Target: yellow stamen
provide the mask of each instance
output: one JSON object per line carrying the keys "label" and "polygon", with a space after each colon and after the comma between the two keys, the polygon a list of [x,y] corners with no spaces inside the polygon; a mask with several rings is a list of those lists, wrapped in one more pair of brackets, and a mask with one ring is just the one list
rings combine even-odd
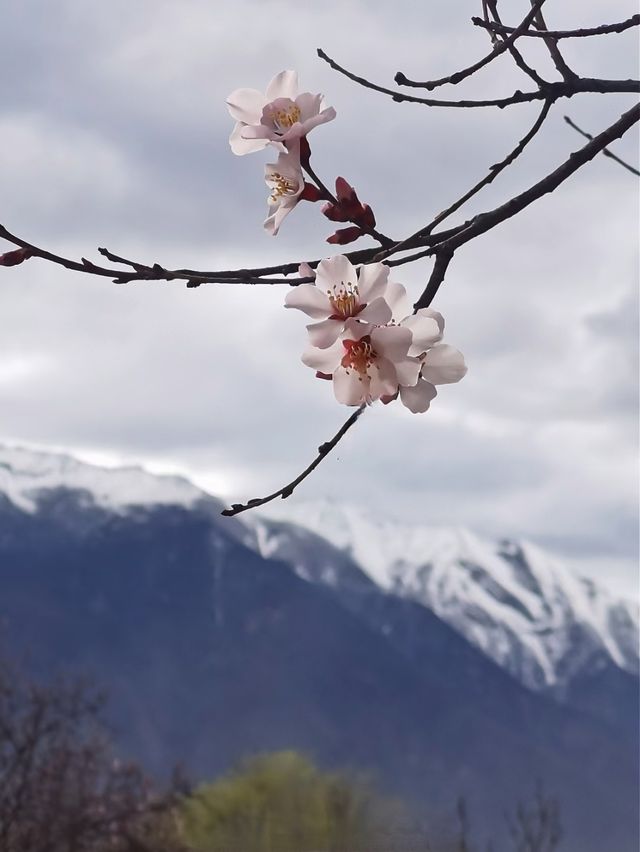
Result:
{"label": "yellow stamen", "polygon": [[296,183],[290,179],[285,177],[278,173],[272,173],[269,177],[269,182],[272,186],[272,191],[270,197],[270,201],[275,204],[282,196],[289,195],[294,195],[297,191],[298,187]]}
{"label": "yellow stamen", "polygon": [[280,132],[284,132],[292,127],[295,123],[299,122],[301,116],[301,112],[298,106],[294,102],[291,105],[284,108],[272,111],[270,117],[276,129]]}
{"label": "yellow stamen", "polygon": [[355,316],[360,310],[362,306],[360,304],[358,286],[347,282],[347,285],[343,281],[340,289],[334,288],[333,292],[329,291],[327,292],[332,308],[334,314],[342,318],[347,318]]}

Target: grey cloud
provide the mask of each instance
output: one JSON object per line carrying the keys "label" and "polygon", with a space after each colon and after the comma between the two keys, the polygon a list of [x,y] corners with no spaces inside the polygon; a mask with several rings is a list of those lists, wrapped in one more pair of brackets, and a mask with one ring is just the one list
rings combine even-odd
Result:
{"label": "grey cloud", "polygon": [[[531,104],[512,111],[449,112],[393,103],[338,76],[314,57],[318,44],[354,69],[390,86],[396,69],[420,77],[444,75],[488,50],[488,39],[468,22],[478,3],[441,4],[405,3],[402,16],[381,2],[235,2],[61,2],[30,1],[6,9],[0,80],[0,127],[6,145],[0,167],[4,225],[76,255],[87,254],[100,242],[121,253],[174,265],[232,266],[321,256],[330,227],[312,205],[300,206],[274,241],[260,231],[266,203],[261,171],[268,156],[232,157],[227,145],[231,122],[222,101],[235,86],[262,86],[282,67],[298,67],[304,88],[323,91],[338,110],[338,120],[313,132],[314,164],[327,179],[343,173],[375,208],[381,225],[396,237],[420,226],[486,172],[527,131],[539,107]],[[430,413],[417,419],[388,410],[371,411],[303,487],[303,496],[334,494],[439,523],[463,523],[493,534],[528,534],[570,551],[635,552],[633,471],[637,439],[629,424],[636,384],[629,284],[637,264],[637,189],[625,172],[601,156],[554,194],[459,252],[438,297],[450,342],[465,351],[471,372],[460,385],[442,390]],[[283,288],[201,288],[193,293],[173,284],[121,287],[48,268],[35,260],[1,274],[0,405],[5,437],[111,453],[186,469],[202,481],[223,482],[227,495],[249,497],[293,477],[349,414],[298,360],[304,341],[304,319],[282,311]],[[459,214],[467,216],[500,203],[552,169],[583,142],[563,123],[559,104],[523,159]],[[633,73],[635,49],[629,37],[576,46],[575,63],[615,77]],[[565,107],[593,133],[619,116],[630,99],[584,96]],[[502,61],[464,89],[467,94],[507,93],[527,82]],[[549,12],[552,25],[598,22],[602,4],[573,0]],[[395,273],[417,294],[431,265],[425,262]],[[637,136],[615,144],[620,154],[633,160]],[[607,17],[626,17],[626,4],[616,0],[608,6]]]}

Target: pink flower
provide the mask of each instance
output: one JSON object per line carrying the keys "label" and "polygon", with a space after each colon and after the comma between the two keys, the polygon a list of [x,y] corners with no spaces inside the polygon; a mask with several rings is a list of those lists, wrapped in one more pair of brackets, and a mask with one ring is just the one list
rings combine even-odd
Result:
{"label": "pink flower", "polygon": [[334,119],[336,115],[334,108],[324,108],[322,94],[298,93],[297,72],[289,70],[281,72],[273,78],[264,94],[254,89],[244,88],[236,90],[230,94],[226,101],[230,114],[237,122],[230,136],[230,147],[235,154],[242,155],[260,150],[271,143],[281,150],[291,141],[305,136],[316,126]]}
{"label": "pink flower", "polygon": [[304,189],[305,185],[299,158],[299,145],[293,145],[291,151],[279,154],[277,163],[265,165],[265,181],[271,192],[268,201],[268,217],[264,223],[265,230],[273,236],[277,235],[281,223],[297,204]]}
{"label": "pink flower", "polygon": [[288,293],[284,307],[299,309],[312,318],[320,321],[307,326],[311,344],[321,349],[331,346],[344,330],[348,321],[354,317],[366,324],[386,325],[391,318],[391,310],[384,297],[390,268],[382,263],[363,265],[357,270],[345,256],[338,255],[320,262],[316,270],[316,284],[300,284]]}
{"label": "pink flower", "polygon": [[420,368],[418,360],[407,356],[411,340],[411,331],[395,326],[374,326],[351,319],[347,323],[342,337],[326,349],[310,348],[302,355],[303,363],[313,368],[322,376],[332,376],[335,399],[346,405],[368,404],[382,397],[396,395],[401,384],[416,384]]}
{"label": "pink flower", "polygon": [[400,401],[415,414],[425,412],[437,394],[436,385],[460,381],[468,371],[462,353],[450,346],[441,342],[444,331],[444,319],[440,313],[430,308],[422,308],[412,315],[405,288],[401,284],[390,282],[387,289],[386,298],[392,310],[393,320],[400,327],[409,329],[412,333],[412,343],[409,349],[409,355],[417,359],[420,365],[418,381],[412,385],[400,386],[399,391]]}

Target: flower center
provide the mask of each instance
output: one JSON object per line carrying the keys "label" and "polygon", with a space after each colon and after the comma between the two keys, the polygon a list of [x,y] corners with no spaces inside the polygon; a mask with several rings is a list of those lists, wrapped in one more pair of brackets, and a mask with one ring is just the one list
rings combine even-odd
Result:
{"label": "flower center", "polygon": [[341,364],[346,369],[353,369],[363,377],[367,375],[369,367],[375,362],[377,355],[373,349],[371,343],[370,336],[367,335],[359,340],[343,340],[343,345],[345,349],[345,353],[341,360]]}
{"label": "flower center", "polygon": [[355,316],[362,310],[364,306],[360,304],[359,297],[358,286],[350,283],[345,284],[343,282],[340,290],[327,291],[333,313],[332,318],[340,319],[344,319]]}
{"label": "flower center", "polygon": [[268,117],[277,132],[283,134],[292,127],[295,123],[299,122],[301,116],[301,112],[299,108],[292,100],[289,104],[271,108],[268,112]]}
{"label": "flower center", "polygon": [[276,203],[282,196],[291,195],[295,195],[298,189],[297,184],[289,178],[285,177],[278,173],[272,173],[269,178],[269,182],[272,188],[270,199],[271,203]]}

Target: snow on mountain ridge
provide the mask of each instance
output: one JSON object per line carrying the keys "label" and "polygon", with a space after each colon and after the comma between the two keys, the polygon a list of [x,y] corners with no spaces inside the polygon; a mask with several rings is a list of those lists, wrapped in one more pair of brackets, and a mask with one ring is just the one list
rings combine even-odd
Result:
{"label": "snow on mountain ridge", "polygon": [[40,492],[61,487],[89,492],[97,506],[114,511],[124,511],[128,506],[143,505],[180,505],[188,508],[208,496],[186,479],[178,476],[161,476],[152,474],[139,467],[127,467],[107,468],[81,462],[71,456],[16,447],[0,446],[0,494],[5,494],[10,501],[25,512],[34,512],[37,507],[37,497]]}
{"label": "snow on mountain ridge", "polygon": [[433,528],[407,525],[387,519],[377,521],[358,508],[325,501],[312,504],[277,505],[264,514],[305,526],[350,554],[381,588],[426,605],[528,686],[535,689],[560,688],[585,668],[597,668],[608,658],[620,668],[636,673],[638,668],[638,608],[634,603],[618,598],[594,582],[575,575],[558,560],[529,542],[490,542],[462,528]]}

